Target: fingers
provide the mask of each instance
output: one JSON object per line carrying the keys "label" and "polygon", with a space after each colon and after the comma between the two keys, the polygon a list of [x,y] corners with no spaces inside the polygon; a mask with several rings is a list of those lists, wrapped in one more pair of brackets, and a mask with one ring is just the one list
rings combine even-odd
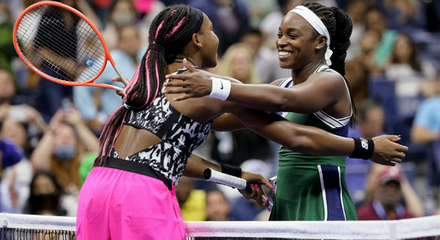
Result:
{"label": "fingers", "polygon": [[270,184],[269,180],[264,177],[261,176],[260,182],[266,186],[268,188],[274,190],[274,187]]}
{"label": "fingers", "polygon": [[185,57],[183,60],[184,67],[185,67],[187,68],[190,73],[191,71],[191,73],[196,71],[196,69],[188,63],[187,59]]}
{"label": "fingers", "polygon": [[[261,186],[258,185],[260,184],[251,184],[251,189],[252,187],[253,192],[251,196],[251,198],[255,200],[259,205],[260,206],[264,207],[268,207],[269,203],[269,200],[265,194]],[[265,196],[264,201],[263,200],[263,196]]]}
{"label": "fingers", "polygon": [[387,135],[386,137],[390,140],[394,142],[399,141],[401,139],[401,135]]}
{"label": "fingers", "polygon": [[[174,75],[169,74],[164,77],[167,79],[174,79],[172,80],[177,79],[182,80],[184,81],[190,78],[191,76],[191,74],[183,73],[179,74],[172,74]],[[165,86],[169,85],[167,84],[172,82],[170,82],[164,83]]]}
{"label": "fingers", "polygon": [[124,97],[124,95],[123,91],[116,91],[117,95],[118,95],[122,97]]}
{"label": "fingers", "polygon": [[132,79],[126,78],[124,76],[125,81],[124,81],[119,77],[115,77],[110,80],[113,82],[118,82],[122,83],[126,86],[127,86],[126,82],[127,83],[129,84],[131,80]]}
{"label": "fingers", "polygon": [[403,158],[404,159],[405,158],[405,154],[402,152],[395,152],[393,157],[399,159],[400,161],[398,162],[401,162]]}
{"label": "fingers", "polygon": [[390,166],[394,166],[397,164],[393,162],[386,162],[382,165]]}
{"label": "fingers", "polygon": [[395,143],[397,145],[396,148],[397,151],[404,152],[408,151],[409,148],[406,146]]}
{"label": "fingers", "polygon": [[165,83],[164,82],[164,86],[169,87],[177,87],[184,88],[190,86],[190,84],[186,82],[182,81],[174,81]]}

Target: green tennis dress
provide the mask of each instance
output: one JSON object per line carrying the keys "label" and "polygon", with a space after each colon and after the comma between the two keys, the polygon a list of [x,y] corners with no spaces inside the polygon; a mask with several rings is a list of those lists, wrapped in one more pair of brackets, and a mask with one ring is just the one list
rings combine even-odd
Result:
{"label": "green tennis dress", "polygon": [[[279,151],[279,167],[273,208],[270,217],[270,221],[292,221],[296,220],[300,221],[309,220],[327,221],[334,220],[357,220],[356,210],[345,183],[345,165],[346,157],[334,156],[312,156],[291,151],[285,147],[281,147]],[[298,124],[317,127],[334,134],[346,137],[348,133],[348,125],[351,115],[341,119],[337,119],[322,111],[310,114],[304,114],[289,112],[282,113],[287,120]],[[286,79],[280,85],[280,87],[290,87],[293,83],[292,79]],[[316,72],[323,71],[334,71],[325,66],[321,66]]]}

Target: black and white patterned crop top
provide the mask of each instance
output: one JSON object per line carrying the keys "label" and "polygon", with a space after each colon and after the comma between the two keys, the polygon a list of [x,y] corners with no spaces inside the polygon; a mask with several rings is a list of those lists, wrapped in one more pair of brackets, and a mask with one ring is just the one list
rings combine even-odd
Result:
{"label": "black and white patterned crop top", "polygon": [[[202,124],[182,114],[175,109],[166,98],[164,93],[165,87],[163,87],[156,98],[150,105],[143,109],[139,110],[130,109],[127,114],[124,120],[124,125],[128,125],[140,129],[144,129],[158,136],[162,141],[159,143],[125,158],[122,160],[132,161],[150,165],[153,169],[162,174],[172,182],[175,187],[178,184],[182,175],[188,159],[194,150],[198,149],[205,141],[208,135],[212,122]],[[120,158],[115,150],[113,148],[110,155],[115,158]],[[176,72],[178,74],[186,70],[182,69]]]}

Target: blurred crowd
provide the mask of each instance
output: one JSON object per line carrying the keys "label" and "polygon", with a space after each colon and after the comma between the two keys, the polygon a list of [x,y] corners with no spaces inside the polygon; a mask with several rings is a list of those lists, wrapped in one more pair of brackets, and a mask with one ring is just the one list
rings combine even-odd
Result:
{"label": "blurred crowd", "polygon": [[[358,110],[358,124],[349,132],[352,137],[372,137],[382,134],[402,134],[401,143],[410,147],[407,157],[401,165],[392,168],[376,165],[369,161],[347,158],[346,177],[347,186],[358,209],[359,220],[398,219],[440,214],[440,73],[440,0],[315,0],[327,6],[338,6],[346,11],[355,25],[346,62],[346,75]],[[98,148],[98,137],[107,118],[123,101],[113,90],[91,87],[73,87],[56,84],[41,77],[29,69],[14,51],[12,39],[13,24],[25,8],[38,1],[34,0],[0,0],[0,116],[1,128],[0,157],[1,161],[0,212],[66,216],[75,216],[79,191],[91,167]],[[169,4],[184,3],[200,9],[208,15],[220,40],[218,66],[208,71],[235,78],[245,83],[260,84],[290,77],[290,72],[279,67],[275,42],[280,22],[285,14],[305,0],[58,0],[81,11],[100,29],[117,66],[124,76],[131,77],[135,72],[147,47],[148,28],[154,16]],[[234,189],[184,177],[177,188],[176,195],[185,221],[237,221],[268,220],[269,212],[254,202],[246,200]],[[212,132],[204,146],[196,152],[208,160],[241,167],[245,170],[257,172],[268,178],[276,175],[278,145],[248,130],[232,132]],[[96,82],[110,83],[116,72],[108,66]],[[268,196],[272,199],[272,191],[266,188]]]}

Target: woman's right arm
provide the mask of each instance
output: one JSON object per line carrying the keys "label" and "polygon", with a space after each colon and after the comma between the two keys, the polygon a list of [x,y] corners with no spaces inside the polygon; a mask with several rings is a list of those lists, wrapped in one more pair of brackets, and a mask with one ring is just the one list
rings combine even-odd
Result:
{"label": "woman's right arm", "polygon": [[[268,113],[243,107],[239,105],[229,103],[229,111],[236,116],[238,120],[248,128],[260,135],[278,143],[293,151],[311,155],[328,156],[349,156],[353,153],[355,144],[353,139],[337,136],[318,128],[299,125],[286,120],[277,114]],[[375,144],[374,153],[371,159],[374,162],[386,165],[393,165],[402,161],[408,148],[393,142],[401,139],[396,136],[388,136],[385,135],[373,138]]]}

